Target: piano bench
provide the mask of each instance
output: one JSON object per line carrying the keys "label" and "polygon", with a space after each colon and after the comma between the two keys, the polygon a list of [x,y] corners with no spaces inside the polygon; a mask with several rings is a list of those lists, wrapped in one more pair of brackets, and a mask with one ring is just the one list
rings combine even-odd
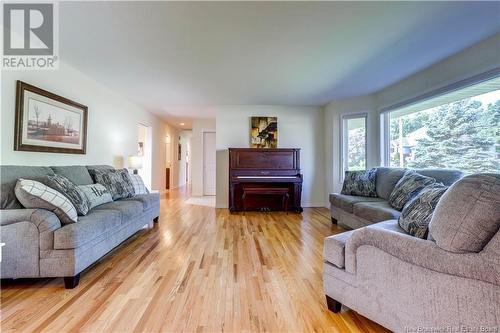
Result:
{"label": "piano bench", "polygon": [[246,211],[246,200],[245,200],[248,195],[282,195],[282,203],[284,211],[286,212],[288,211],[289,199],[290,198],[289,193],[289,188],[281,188],[259,187],[244,187],[243,190],[242,199],[243,207],[243,211]]}

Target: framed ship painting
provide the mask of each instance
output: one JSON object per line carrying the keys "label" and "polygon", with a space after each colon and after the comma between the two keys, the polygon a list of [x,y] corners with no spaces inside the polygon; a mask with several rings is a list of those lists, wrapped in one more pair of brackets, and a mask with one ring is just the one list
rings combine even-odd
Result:
{"label": "framed ship painting", "polygon": [[277,124],[277,117],[251,117],[251,148],[277,148],[278,129]]}
{"label": "framed ship painting", "polygon": [[23,151],[80,154],[86,154],[87,124],[87,116],[88,110],[86,106],[49,92],[21,81],[17,81],[15,127],[14,150]]}

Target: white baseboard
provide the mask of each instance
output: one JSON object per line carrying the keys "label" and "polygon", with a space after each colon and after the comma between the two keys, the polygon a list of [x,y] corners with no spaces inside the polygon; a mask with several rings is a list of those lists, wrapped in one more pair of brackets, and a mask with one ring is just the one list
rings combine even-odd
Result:
{"label": "white baseboard", "polygon": [[304,208],[321,208],[325,207],[325,203],[303,203],[302,206]]}

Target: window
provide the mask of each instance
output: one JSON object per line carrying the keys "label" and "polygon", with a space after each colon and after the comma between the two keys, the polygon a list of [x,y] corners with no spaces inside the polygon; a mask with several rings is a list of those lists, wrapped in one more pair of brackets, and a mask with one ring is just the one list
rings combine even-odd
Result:
{"label": "window", "polygon": [[343,119],[343,127],[342,131],[343,135],[343,167],[344,171],[351,170],[366,170],[366,115],[344,116]]}
{"label": "window", "polygon": [[426,168],[457,168],[467,173],[488,172],[500,172],[500,94],[498,78],[420,103],[387,113],[386,123],[386,164],[395,167]]}

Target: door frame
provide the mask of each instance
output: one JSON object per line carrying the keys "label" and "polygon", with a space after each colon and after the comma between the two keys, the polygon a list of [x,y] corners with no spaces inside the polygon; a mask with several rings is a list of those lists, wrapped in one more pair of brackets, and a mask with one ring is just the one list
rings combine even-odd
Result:
{"label": "door frame", "polygon": [[[203,196],[207,196],[205,193],[205,144],[205,134],[208,133],[212,133],[215,135],[216,135],[216,131],[214,130],[203,129],[201,132],[202,136],[201,138],[202,156],[203,156],[202,161],[202,180],[203,178],[202,185],[202,192]],[[215,147],[215,154],[217,150],[217,147]],[[216,161],[216,157],[215,155],[215,159]]]}

